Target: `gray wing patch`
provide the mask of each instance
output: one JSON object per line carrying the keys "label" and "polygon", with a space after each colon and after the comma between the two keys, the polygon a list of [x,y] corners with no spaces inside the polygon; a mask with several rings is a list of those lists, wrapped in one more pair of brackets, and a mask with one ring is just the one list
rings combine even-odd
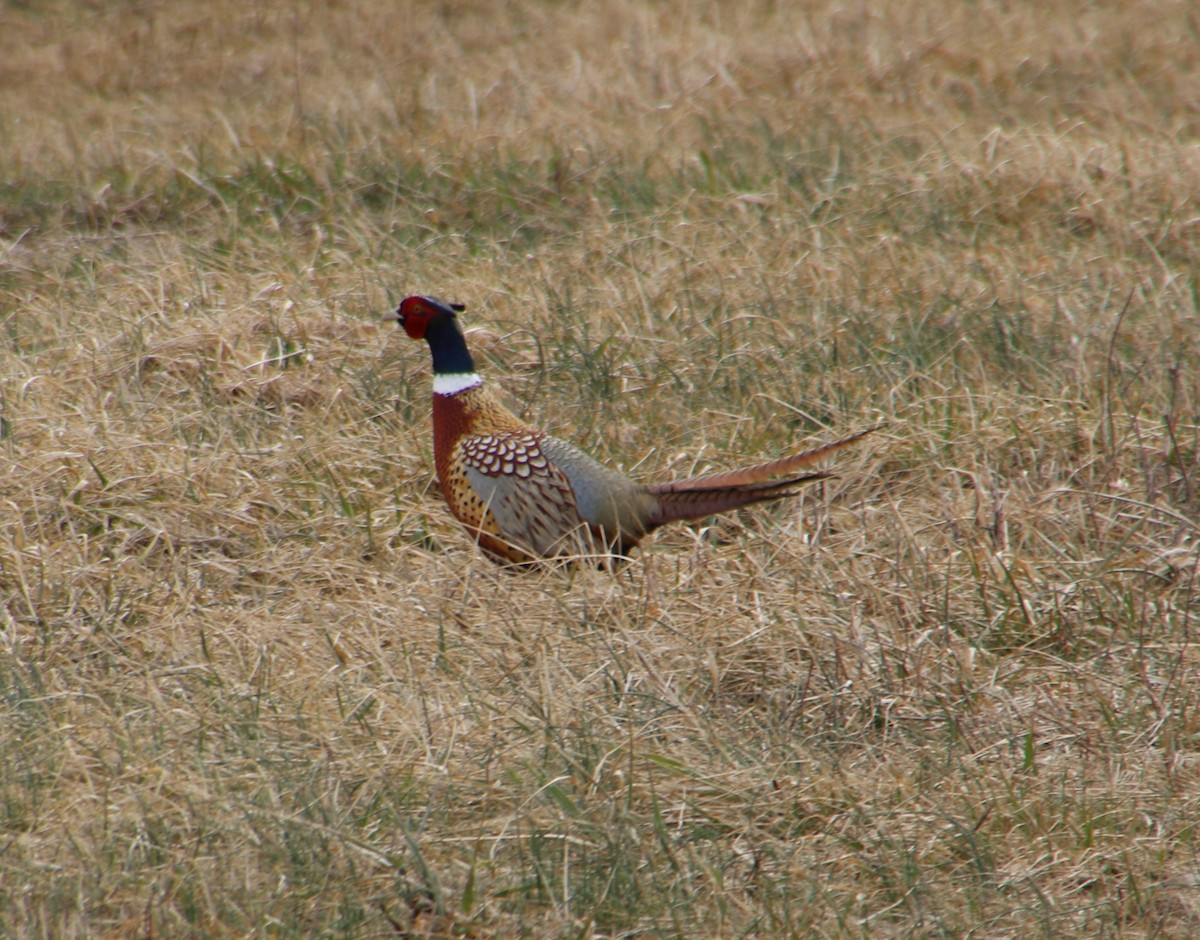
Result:
{"label": "gray wing patch", "polygon": [[605,533],[605,538],[611,542],[618,539],[628,547],[635,546],[651,527],[649,521],[658,502],[649,492],[620,473],[603,465],[573,445],[547,434],[543,440],[543,451],[556,467],[565,474],[575,493],[577,511],[592,527]]}

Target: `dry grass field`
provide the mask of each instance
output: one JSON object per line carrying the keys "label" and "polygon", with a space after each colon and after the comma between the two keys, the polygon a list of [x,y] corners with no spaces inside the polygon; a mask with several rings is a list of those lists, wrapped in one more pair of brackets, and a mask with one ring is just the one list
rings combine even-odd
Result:
{"label": "dry grass field", "polygon": [[[0,9],[0,936],[13,937],[1191,937],[1200,930],[1200,500],[1200,14],[1190,2],[634,2],[30,2]],[[838,475],[789,503],[660,531],[623,571],[507,573],[480,557],[437,496],[430,453],[428,352],[379,317],[412,291],[464,301],[479,363],[524,416],[646,480],[772,458],[884,419],[887,427],[835,461]]]}

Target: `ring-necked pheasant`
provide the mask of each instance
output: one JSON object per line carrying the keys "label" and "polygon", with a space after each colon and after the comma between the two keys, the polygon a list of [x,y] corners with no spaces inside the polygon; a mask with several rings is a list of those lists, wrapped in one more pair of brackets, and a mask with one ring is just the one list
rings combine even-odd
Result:
{"label": "ring-necked pheasant", "polygon": [[800,472],[876,429],[864,430],[803,453],[743,469],[648,485],[639,484],[604,466],[574,446],[525,423],[497,401],[477,372],[456,315],[466,307],[428,296],[410,296],[388,318],[403,327],[409,337],[429,343],[433,366],[433,442],[437,477],[449,508],[489,557],[500,563],[535,565],[543,559],[627,555],[647,533],[669,522],[696,519],[755,503],[793,496],[800,485],[829,477],[828,472]]}

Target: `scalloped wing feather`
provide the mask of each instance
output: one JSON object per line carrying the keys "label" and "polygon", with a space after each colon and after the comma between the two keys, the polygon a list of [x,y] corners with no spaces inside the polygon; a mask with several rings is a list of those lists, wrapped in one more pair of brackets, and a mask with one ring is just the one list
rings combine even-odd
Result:
{"label": "scalloped wing feather", "polygon": [[468,483],[494,521],[495,534],[512,545],[544,558],[587,553],[590,549],[591,540],[584,520],[580,517],[570,480],[542,451],[538,435],[530,432],[466,436],[460,444]]}

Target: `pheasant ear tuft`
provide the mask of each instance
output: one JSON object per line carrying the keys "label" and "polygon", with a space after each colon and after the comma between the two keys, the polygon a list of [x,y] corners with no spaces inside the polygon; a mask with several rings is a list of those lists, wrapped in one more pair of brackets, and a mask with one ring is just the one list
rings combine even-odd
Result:
{"label": "pheasant ear tuft", "polygon": [[465,303],[458,302],[447,304],[451,309],[457,312],[463,312],[467,309]]}

